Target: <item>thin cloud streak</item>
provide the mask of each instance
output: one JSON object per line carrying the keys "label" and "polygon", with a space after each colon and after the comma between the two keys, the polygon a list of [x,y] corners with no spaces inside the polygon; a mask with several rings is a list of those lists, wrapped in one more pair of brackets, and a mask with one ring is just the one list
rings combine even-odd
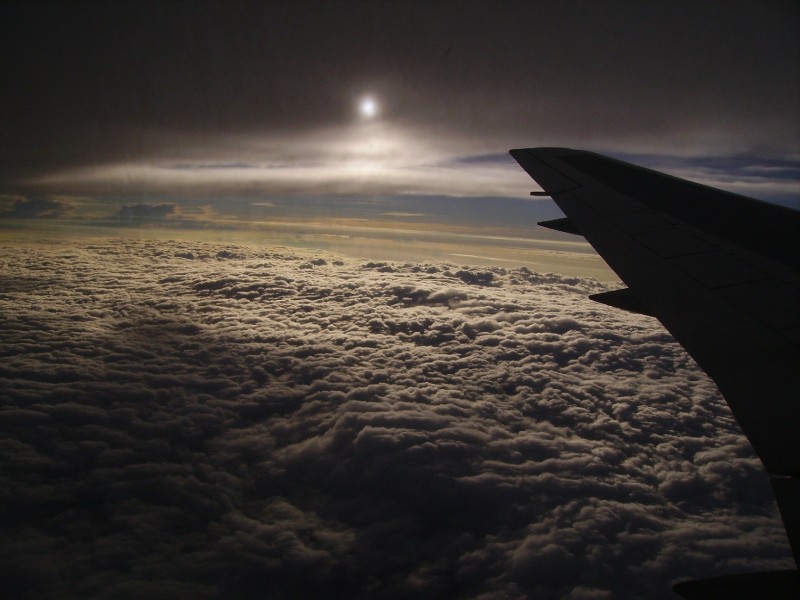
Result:
{"label": "thin cloud streak", "polygon": [[196,147],[183,147],[181,159],[169,158],[88,166],[45,175],[29,181],[28,185],[85,193],[93,191],[102,193],[139,191],[152,193],[181,191],[190,194],[257,192],[264,194],[417,194],[424,195],[525,197],[531,185],[505,153],[490,162],[465,166],[461,157],[474,145],[462,145],[452,140],[448,143],[426,143],[426,136],[421,132],[386,123],[369,123],[324,130],[314,134],[289,135],[285,138],[245,136],[237,141],[225,136],[219,148],[211,141]]}

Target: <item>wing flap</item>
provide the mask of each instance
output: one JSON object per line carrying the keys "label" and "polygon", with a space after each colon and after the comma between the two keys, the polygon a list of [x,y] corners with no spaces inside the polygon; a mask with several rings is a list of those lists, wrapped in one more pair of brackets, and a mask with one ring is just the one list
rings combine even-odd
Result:
{"label": "wing flap", "polygon": [[590,295],[589,299],[599,303],[632,312],[649,316],[653,316],[649,310],[629,288],[625,288],[617,290]]}
{"label": "wing flap", "polygon": [[565,233],[580,235],[580,233],[568,218],[560,218],[551,220],[538,222],[537,225],[547,228]]}

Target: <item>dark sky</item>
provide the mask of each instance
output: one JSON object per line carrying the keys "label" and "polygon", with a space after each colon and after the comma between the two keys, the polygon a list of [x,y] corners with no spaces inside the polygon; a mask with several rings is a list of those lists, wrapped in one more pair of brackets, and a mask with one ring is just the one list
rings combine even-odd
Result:
{"label": "dark sky", "polygon": [[[45,175],[49,192],[113,189],[138,178],[142,189],[175,187],[174,179],[147,170],[168,163],[248,165],[252,170],[302,165],[303,173],[284,186],[263,174],[251,174],[264,191],[300,190],[304,179],[315,193],[352,191],[328,173],[367,146],[380,163],[403,169],[402,183],[387,184],[394,176],[368,178],[360,190],[439,193],[444,188],[419,175],[420,166],[440,166],[459,157],[499,154],[514,146],[571,145],[615,152],[702,156],[756,155],[769,158],[795,158],[800,150],[798,12],[797,2],[576,2],[166,3],[21,3],[4,7],[0,36],[4,82],[0,105],[0,175],[7,192],[39,184]],[[363,94],[373,94],[381,108],[371,133],[359,132],[355,105]]]}

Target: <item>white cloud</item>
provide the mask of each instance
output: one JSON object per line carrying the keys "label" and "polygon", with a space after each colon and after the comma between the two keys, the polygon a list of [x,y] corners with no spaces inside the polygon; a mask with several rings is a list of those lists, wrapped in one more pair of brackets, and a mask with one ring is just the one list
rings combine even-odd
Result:
{"label": "white cloud", "polygon": [[70,245],[3,248],[4,282],[0,303],[3,383],[2,502],[11,526],[3,530],[0,560],[13,577],[7,590],[50,596],[170,593],[179,597],[261,597],[271,595],[575,597],[671,597],[670,584],[677,579],[754,568],[781,568],[789,564],[789,552],[765,475],[713,385],[656,322],[591,303],[585,295],[605,288],[595,281],[515,270],[434,264],[367,263],[314,252],[200,243],[117,240]]}

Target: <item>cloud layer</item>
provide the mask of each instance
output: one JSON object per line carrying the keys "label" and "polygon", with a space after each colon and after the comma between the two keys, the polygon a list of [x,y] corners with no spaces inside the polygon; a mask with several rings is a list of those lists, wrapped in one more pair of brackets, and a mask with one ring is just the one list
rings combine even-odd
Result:
{"label": "cloud layer", "polygon": [[0,211],[0,218],[22,219],[57,218],[63,216],[69,210],[69,206],[63,202],[55,199],[39,196],[25,198],[18,198],[14,199],[9,207]]}
{"label": "cloud layer", "polygon": [[19,597],[159,597],[226,598],[300,597],[669,598],[672,582],[694,576],[789,565],[789,551],[765,475],[713,385],[656,322],[594,304],[584,297],[603,288],[596,282],[519,270],[366,262],[292,250],[198,243],[117,240],[69,245],[10,247],[0,249],[3,278],[0,306],[1,492],[5,522],[0,549],[6,588]]}

